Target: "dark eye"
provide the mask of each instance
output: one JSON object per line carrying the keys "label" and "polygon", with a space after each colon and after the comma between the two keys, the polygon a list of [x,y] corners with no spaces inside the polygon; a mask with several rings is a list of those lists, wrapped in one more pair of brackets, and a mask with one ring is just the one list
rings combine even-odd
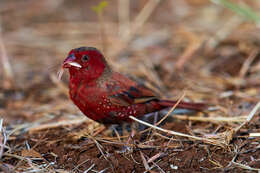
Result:
{"label": "dark eye", "polygon": [[83,55],[82,57],[82,61],[88,61],[89,60],[89,56],[87,55]]}

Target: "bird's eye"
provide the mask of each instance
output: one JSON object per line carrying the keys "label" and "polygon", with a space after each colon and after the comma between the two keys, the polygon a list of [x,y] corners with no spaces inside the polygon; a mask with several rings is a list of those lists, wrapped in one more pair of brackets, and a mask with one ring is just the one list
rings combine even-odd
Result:
{"label": "bird's eye", "polygon": [[89,56],[87,55],[83,55],[82,58],[83,63],[84,61],[88,61],[89,60]]}

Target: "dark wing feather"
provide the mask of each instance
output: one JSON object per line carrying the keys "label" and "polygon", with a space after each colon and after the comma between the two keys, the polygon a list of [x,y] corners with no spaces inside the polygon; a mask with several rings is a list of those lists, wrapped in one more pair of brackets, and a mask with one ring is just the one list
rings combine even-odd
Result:
{"label": "dark wing feather", "polygon": [[[132,104],[145,103],[150,101],[153,100],[157,99],[157,97],[151,94],[149,90],[144,90],[143,87],[141,91],[138,87],[139,86],[135,87],[131,86],[130,88],[126,89],[124,89],[116,93],[111,93],[108,97],[113,104],[121,106],[128,106]],[[134,88],[135,88],[135,91],[131,90]]]}
{"label": "dark wing feather", "polygon": [[[152,100],[156,100],[158,99],[157,97],[152,90],[143,85],[137,83],[125,77],[124,76],[124,81],[122,80],[117,80],[107,85],[107,89],[109,94],[108,97],[113,104],[121,106],[128,106],[134,104],[144,103],[148,102]],[[122,79],[122,76],[120,76],[120,79]]]}

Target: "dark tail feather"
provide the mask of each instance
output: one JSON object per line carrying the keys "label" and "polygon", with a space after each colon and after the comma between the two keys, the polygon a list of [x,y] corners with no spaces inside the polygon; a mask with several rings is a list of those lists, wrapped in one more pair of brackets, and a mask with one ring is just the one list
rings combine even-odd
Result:
{"label": "dark tail feather", "polygon": [[[181,101],[177,106],[177,108],[190,109],[190,110],[201,111],[205,110],[205,109],[207,106],[205,104],[201,103],[193,103],[183,102]],[[157,103],[159,103],[159,105],[167,107],[173,107],[177,102],[178,101],[165,100],[161,100]]]}

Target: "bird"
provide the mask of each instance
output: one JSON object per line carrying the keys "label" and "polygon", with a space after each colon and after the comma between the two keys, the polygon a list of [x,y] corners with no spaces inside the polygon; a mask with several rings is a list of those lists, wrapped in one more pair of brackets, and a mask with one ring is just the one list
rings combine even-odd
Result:
{"label": "bird", "polygon": [[[71,50],[66,58],[62,63],[59,78],[63,75],[64,69],[68,69],[69,73],[69,94],[70,98],[73,102],[81,111],[84,114],[89,118],[104,125],[115,124],[121,124],[125,122],[132,122],[131,116],[139,118],[147,114],[160,111],[167,108],[173,107],[178,101],[161,99],[155,92],[144,85],[137,82],[120,73],[115,71],[110,67],[102,53],[97,48],[91,47],[79,47]],[[180,101],[176,108],[182,108],[190,110],[201,111],[206,108],[204,103],[192,103]]]}

